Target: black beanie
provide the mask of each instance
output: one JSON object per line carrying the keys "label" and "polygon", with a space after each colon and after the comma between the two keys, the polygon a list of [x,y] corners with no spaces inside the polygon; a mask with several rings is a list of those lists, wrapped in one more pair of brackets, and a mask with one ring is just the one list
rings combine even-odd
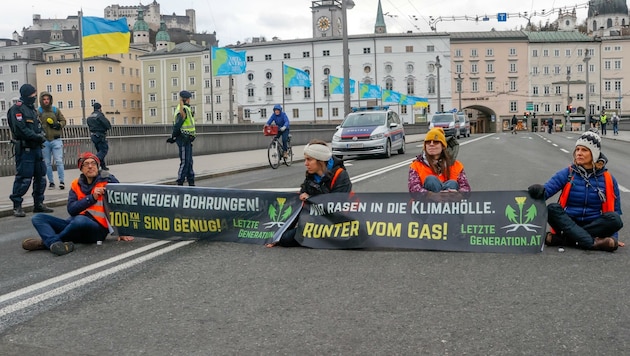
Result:
{"label": "black beanie", "polygon": [[36,88],[33,86],[29,84],[25,84],[21,86],[20,90],[20,94],[22,98],[26,98],[36,92]]}

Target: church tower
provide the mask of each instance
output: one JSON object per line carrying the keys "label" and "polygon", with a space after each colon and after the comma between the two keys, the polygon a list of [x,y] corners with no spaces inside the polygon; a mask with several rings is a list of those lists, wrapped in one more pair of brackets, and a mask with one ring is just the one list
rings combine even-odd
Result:
{"label": "church tower", "polygon": [[341,8],[343,0],[313,0],[311,8],[312,14],[313,38],[317,38],[338,36],[342,36],[343,25],[342,22],[342,13]]}
{"label": "church tower", "polygon": [[608,0],[604,1],[590,1],[589,3],[587,23],[587,33],[604,37],[611,36],[619,36],[624,28],[630,24],[630,17],[628,14],[628,8],[626,0]]}
{"label": "church tower", "polygon": [[379,0],[378,3],[377,16],[374,31],[377,34],[382,34],[387,33],[386,26],[384,19],[383,11],[382,10],[381,1]]}
{"label": "church tower", "polygon": [[137,18],[134,24],[133,29],[133,44],[145,44],[150,43],[149,32],[149,26],[144,20],[144,15],[142,9],[138,9]]}

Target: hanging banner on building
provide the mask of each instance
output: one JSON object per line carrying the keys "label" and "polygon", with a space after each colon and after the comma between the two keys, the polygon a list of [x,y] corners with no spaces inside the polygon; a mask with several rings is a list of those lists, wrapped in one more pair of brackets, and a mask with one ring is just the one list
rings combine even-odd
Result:
{"label": "hanging banner on building", "polygon": [[314,248],[343,249],[368,248],[390,248],[455,251],[511,253],[534,253],[542,251],[547,218],[545,201],[531,199],[526,191],[502,191],[498,192],[446,193],[424,193],[420,194],[398,193],[356,193],[352,201],[348,201],[347,194],[328,194],[310,198],[299,216],[299,227],[295,239],[303,246]]}
{"label": "hanging banner on building", "polygon": [[298,215],[302,204],[296,193],[288,193],[175,186],[128,184],[108,184],[106,204],[111,224],[117,231],[118,235],[124,235],[160,239],[201,239],[258,244],[270,243],[283,232]]}

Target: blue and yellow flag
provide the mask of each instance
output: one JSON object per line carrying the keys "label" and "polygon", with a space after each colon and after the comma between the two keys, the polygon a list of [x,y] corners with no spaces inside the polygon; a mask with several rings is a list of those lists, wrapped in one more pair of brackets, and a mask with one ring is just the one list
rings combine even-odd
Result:
{"label": "blue and yellow flag", "polygon": [[[330,94],[343,94],[344,92],[344,78],[329,76],[329,90]],[[355,81],[351,79],[349,80],[350,84],[350,92],[352,95],[355,91]]]}
{"label": "blue and yellow flag", "polygon": [[311,87],[311,83],[310,78],[308,73],[299,69],[284,64],[284,87]]}
{"label": "blue and yellow flag", "polygon": [[363,83],[360,83],[359,88],[360,95],[359,93],[360,100],[361,99],[366,99],[373,98],[380,99],[382,94],[381,92],[381,88],[379,85],[375,85]]}
{"label": "blue and yellow flag", "polygon": [[82,17],[82,43],[83,57],[90,57],[114,53],[128,53],[130,44],[130,32],[127,23],[127,19],[123,17],[117,20],[112,20],[96,17]]}
{"label": "blue and yellow flag", "polygon": [[246,51],[238,52],[234,51],[228,48],[224,48],[212,47],[212,72],[214,76],[222,76],[245,73],[246,69]]}
{"label": "blue and yellow flag", "polygon": [[385,102],[400,103],[401,99],[401,94],[402,93],[391,90],[383,90],[382,100],[385,104]]}

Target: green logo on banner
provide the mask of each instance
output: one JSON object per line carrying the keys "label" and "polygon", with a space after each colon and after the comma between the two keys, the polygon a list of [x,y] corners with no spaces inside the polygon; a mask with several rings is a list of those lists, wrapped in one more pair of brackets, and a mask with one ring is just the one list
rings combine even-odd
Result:
{"label": "green logo on banner", "polygon": [[286,198],[276,198],[276,202],[270,205],[268,209],[268,214],[271,220],[263,225],[268,229],[275,227],[282,227],[287,219],[291,216],[292,212],[292,208],[289,204],[285,207]]}
{"label": "green logo on banner", "polygon": [[502,227],[505,229],[507,229],[506,232],[512,232],[516,230],[521,227],[528,231],[535,232],[541,227],[533,224],[529,224],[529,222],[533,221],[537,215],[537,210],[534,204],[531,204],[529,208],[524,212],[525,201],[527,200],[527,197],[515,197],[518,209],[518,216],[516,210],[511,205],[507,205],[505,211],[505,215],[508,220],[513,223]]}

